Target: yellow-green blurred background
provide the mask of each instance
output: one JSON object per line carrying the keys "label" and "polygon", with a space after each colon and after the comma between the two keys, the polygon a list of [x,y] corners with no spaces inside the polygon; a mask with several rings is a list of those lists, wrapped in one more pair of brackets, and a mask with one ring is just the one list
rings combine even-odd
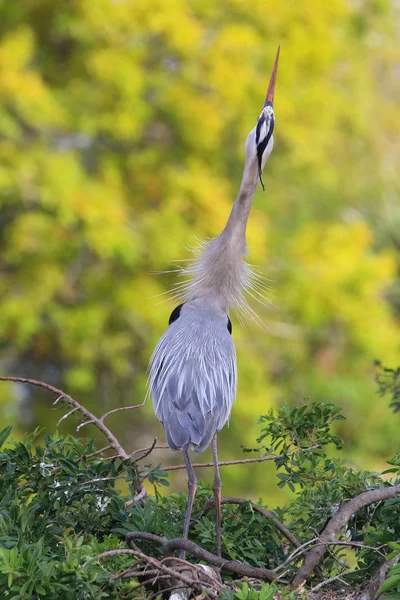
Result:
{"label": "yellow-green blurred background", "polygon": [[[176,274],[156,275],[188,257],[197,240],[219,234],[239,187],[244,158],[243,144],[261,109],[278,42],[281,54],[275,98],[275,148],[265,170],[266,191],[257,190],[248,228],[250,260],[272,283],[271,307],[255,306],[266,327],[247,322],[244,328],[232,317],[239,364],[239,390],[230,425],[220,436],[220,459],[241,457],[241,445],[255,445],[258,416],[274,406],[307,398],[340,404],[348,420],[339,424],[349,462],[360,468],[380,468],[397,447],[399,422],[375,392],[372,365],[375,358],[394,368],[400,361],[400,216],[398,170],[400,153],[399,4],[388,0],[284,0],[274,3],[261,0],[0,0],[0,366],[3,373],[33,377],[59,386],[99,414],[116,407],[141,402],[145,395],[147,362],[174,305],[160,295],[176,283]],[[44,392],[3,383],[0,387],[1,421],[15,424],[15,437],[42,424],[51,432],[61,414],[48,411],[52,398]],[[128,450],[143,447],[163,433],[148,402],[146,408],[114,416],[109,423]],[[262,465],[224,469],[225,491],[269,498],[275,486]],[[166,462],[180,458],[163,451],[153,459]],[[62,431],[74,430],[72,421],[61,426]]]}

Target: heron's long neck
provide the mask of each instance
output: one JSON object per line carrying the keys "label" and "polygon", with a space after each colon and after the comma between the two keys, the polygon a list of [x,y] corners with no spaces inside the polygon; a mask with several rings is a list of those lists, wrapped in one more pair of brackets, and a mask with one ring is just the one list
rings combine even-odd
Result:
{"label": "heron's long neck", "polygon": [[245,235],[247,222],[252,201],[258,181],[258,167],[256,157],[246,160],[243,176],[239,193],[226,225],[220,235],[206,244],[203,252],[193,264],[184,269],[184,273],[192,276],[192,280],[186,284],[185,295],[186,300],[191,300],[202,297],[218,303],[224,310],[228,311],[230,307],[241,306],[245,308],[247,304],[243,292],[251,286],[252,274],[250,267],[243,259],[246,253],[247,248]]}
{"label": "heron's long neck", "polygon": [[258,167],[256,156],[246,159],[240,190],[224,230],[221,235],[238,242],[241,238],[245,242],[246,227],[252,202],[258,183]]}

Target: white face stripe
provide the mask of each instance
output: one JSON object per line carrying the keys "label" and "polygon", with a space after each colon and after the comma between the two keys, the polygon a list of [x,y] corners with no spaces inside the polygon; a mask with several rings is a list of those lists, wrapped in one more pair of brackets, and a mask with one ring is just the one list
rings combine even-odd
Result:
{"label": "white face stripe", "polygon": [[267,133],[267,126],[265,121],[264,121],[261,128],[260,135],[260,141],[261,141],[266,137]]}
{"label": "white face stripe", "polygon": [[267,106],[262,109],[260,116],[258,117],[256,129],[256,146],[259,146],[264,141],[273,127],[275,122],[274,115],[274,111],[271,106]]}

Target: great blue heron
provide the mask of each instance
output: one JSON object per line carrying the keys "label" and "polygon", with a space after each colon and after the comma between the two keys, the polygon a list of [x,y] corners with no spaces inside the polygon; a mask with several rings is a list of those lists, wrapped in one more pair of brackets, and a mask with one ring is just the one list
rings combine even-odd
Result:
{"label": "great blue heron", "polygon": [[225,227],[218,237],[206,243],[204,250],[197,260],[184,271],[192,276],[185,289],[183,303],[173,310],[169,320],[169,326],[158,343],[152,356],[150,366],[150,387],[156,416],[164,426],[167,442],[171,449],[182,451],[188,475],[188,499],[183,536],[187,540],[197,482],[188,451],[191,446],[195,455],[201,453],[212,443],[214,470],[213,488],[216,507],[216,531],[217,553],[221,557],[221,481],[219,472],[216,435],[227,422],[236,393],[237,381],[236,354],[231,335],[232,327],[228,309],[245,305],[244,291],[251,287],[253,274],[249,265],[243,260],[247,250],[245,232],[250,209],[259,178],[262,184],[262,172],[273,146],[274,113],[273,104],[279,53],[278,48],[264,105],[256,125],[247,137],[245,145],[246,160],[240,190]]}

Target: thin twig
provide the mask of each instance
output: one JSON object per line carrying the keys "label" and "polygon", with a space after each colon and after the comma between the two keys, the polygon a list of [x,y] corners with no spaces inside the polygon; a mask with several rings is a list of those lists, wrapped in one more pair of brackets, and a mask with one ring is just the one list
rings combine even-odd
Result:
{"label": "thin twig", "polygon": [[345,576],[360,571],[359,569],[355,569],[345,572],[341,573],[337,575],[323,581],[309,590],[312,592],[316,592],[320,590],[321,588],[326,586],[334,581],[339,580]]}
{"label": "thin twig", "polygon": [[[275,455],[266,455],[255,458],[245,459],[240,459],[228,461],[224,461],[218,462],[218,466],[227,466],[241,464],[258,463],[260,462],[276,460],[287,456],[291,456],[301,451],[299,450],[293,450],[295,451],[283,454]],[[167,471],[182,470],[187,468],[183,463],[178,465],[174,465],[163,467],[163,471]],[[214,467],[214,462],[208,462],[206,463],[193,463],[192,466],[194,468],[199,468]],[[303,452],[309,451],[320,447],[320,444],[316,444],[304,450],[300,450]]]}
{"label": "thin twig", "polygon": [[171,450],[169,446],[167,445],[154,445],[154,447],[153,444],[151,446],[138,449],[132,452],[130,455],[131,458],[137,454],[139,453],[146,452],[151,449],[153,450],[156,449],[156,450],[160,449],[167,450]]}
{"label": "thin twig", "polygon": [[317,541],[318,541],[318,538],[312,538],[304,543],[293,551],[285,560],[285,561],[275,568],[277,572],[292,562],[297,559],[303,554],[304,554],[307,548],[312,544]]}
{"label": "thin twig", "polygon": [[133,410],[131,409],[141,408],[145,405],[144,404],[143,402],[142,404],[129,406],[125,407],[120,407],[109,411],[102,415],[101,420],[104,421],[104,419],[112,414],[122,411]]}
{"label": "thin twig", "polygon": [[[150,447],[145,449],[143,455],[135,459],[135,462],[142,460],[148,456],[153,450],[156,446],[156,444],[157,438],[155,437],[153,442],[151,446]],[[138,452],[136,451],[134,454],[135,454]],[[132,454],[131,457],[132,459]]]}
{"label": "thin twig", "polygon": [[77,408],[79,407],[74,407],[74,408],[60,418],[56,425],[56,427],[58,427],[62,421],[66,419],[70,416],[79,409]]}
{"label": "thin twig", "polygon": [[377,547],[364,544],[361,542],[353,541],[337,540],[332,542],[324,542],[324,545],[329,546],[334,545],[332,546],[337,546],[341,545],[344,546],[357,547],[365,549],[369,549],[374,551],[381,556],[385,558],[386,555],[379,549],[386,547],[388,544],[383,544]]}
{"label": "thin twig", "polygon": [[81,458],[81,460],[85,460],[89,458],[91,458],[97,455],[107,451],[112,448],[114,447],[111,444],[101,449],[97,450],[92,453],[83,455]]}
{"label": "thin twig", "polygon": [[[82,423],[78,425],[76,431],[78,431],[85,426],[89,425],[90,424],[95,424],[95,419],[93,418],[87,420],[82,422]],[[98,420],[102,423],[101,419]]]}
{"label": "thin twig", "polygon": [[351,541],[337,540],[330,542],[321,542],[320,537],[314,537],[301,545],[288,556],[283,563],[276,567],[277,572],[295,560],[299,559],[301,555],[305,553],[310,545],[315,544],[314,547],[323,545],[327,547],[332,546],[339,546],[341,545],[355,547],[360,547],[365,549],[369,549],[373,550],[379,554],[384,557],[386,555],[379,550],[387,545],[383,544],[377,547],[371,546],[366,545],[361,542]]}
{"label": "thin twig", "polygon": [[123,475],[119,476],[109,477],[104,477],[96,478],[89,480],[83,482],[78,486],[79,488],[84,487],[89,484],[91,484],[106,481],[115,481],[121,479],[126,479],[127,475]]}
{"label": "thin twig", "polygon": [[143,485],[142,485],[140,490],[138,494],[132,499],[128,501],[125,504],[126,509],[136,503],[140,503],[144,498],[148,497],[148,494],[146,489],[145,489]]}
{"label": "thin twig", "polygon": [[116,455],[102,457],[97,460],[101,461],[112,461],[117,459],[120,458],[119,455],[115,454]]}
{"label": "thin twig", "polygon": [[[54,402],[53,400],[53,405],[57,405],[60,400],[65,397],[64,394],[62,394],[58,396]],[[0,378],[1,379],[3,379],[3,377]]]}
{"label": "thin twig", "polygon": [[[273,522],[279,531],[297,548],[301,546],[300,542],[288,528],[277,518],[275,514],[260,506],[246,499],[237,497],[223,497],[221,500],[221,504],[238,504],[238,505],[250,503],[252,509]],[[215,506],[215,499],[210,499],[206,504],[204,508],[195,519],[197,519],[206,514]]]}

